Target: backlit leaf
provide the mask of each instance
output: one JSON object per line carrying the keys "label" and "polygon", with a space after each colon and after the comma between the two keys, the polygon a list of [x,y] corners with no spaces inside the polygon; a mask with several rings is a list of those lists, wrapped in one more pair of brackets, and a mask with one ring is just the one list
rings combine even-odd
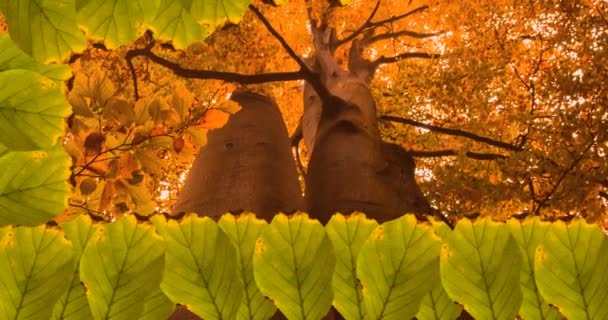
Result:
{"label": "backlit leaf", "polygon": [[32,226],[47,222],[63,212],[69,192],[69,186],[67,181],[69,177],[69,167],[71,163],[70,157],[66,154],[61,145],[48,150],[21,152],[11,152],[0,157],[0,208],[0,226],[11,224],[28,225]]}
{"label": "backlit leaf", "polygon": [[80,52],[86,48],[84,38],[76,23],[75,0],[56,0],[52,1],[38,0],[5,0],[4,14],[9,27],[9,33],[12,39],[16,42],[20,49],[29,54],[42,63],[65,61],[71,51]]}
{"label": "backlit leaf", "polygon": [[144,304],[144,310],[137,320],[164,320],[169,319],[175,308],[175,304],[163,293],[160,287],[155,287],[152,291],[145,299]]}
{"label": "backlit leaf", "polygon": [[519,314],[525,319],[562,319],[561,315],[544,300],[537,287],[535,279],[534,265],[536,250],[539,244],[544,241],[547,234],[551,227],[550,223],[541,221],[540,217],[527,218],[524,222],[514,219],[509,220],[507,224],[522,253],[522,266],[520,278],[520,282],[523,295],[523,299]]}
{"label": "backlit leaf", "polygon": [[238,310],[237,319],[268,319],[275,313],[276,307],[267,299],[263,296],[254,280],[253,261],[254,248],[258,237],[268,225],[264,220],[258,219],[251,213],[244,213],[236,217],[230,214],[223,215],[218,224],[236,246],[238,261],[239,276],[245,286],[245,292],[242,301]]}
{"label": "backlit leaf", "polygon": [[153,227],[148,224],[138,224],[134,216],[128,215],[115,222],[105,225],[100,233],[90,240],[83,253],[80,265],[80,276],[87,290],[87,297],[94,319],[134,319],[142,313],[144,309],[145,298],[159,286],[164,263],[163,257],[165,252],[163,239],[155,233]]}
{"label": "backlit leaf", "polygon": [[459,221],[456,227],[444,243],[441,253],[441,281],[450,298],[459,303],[476,319],[498,319],[511,320],[516,316],[522,301],[522,295],[519,282],[520,272],[522,261],[520,250],[508,229],[501,223],[495,222],[488,218],[477,219],[474,224],[466,218]]}
{"label": "backlit leaf", "polygon": [[2,34],[0,37],[0,71],[4,71],[12,69],[24,69],[34,71],[55,81],[63,81],[68,79],[73,74],[69,66],[62,64],[43,64],[37,61],[31,56],[21,51],[11,39],[8,34]]}
{"label": "backlit leaf", "polygon": [[28,150],[48,148],[56,143],[60,135],[64,133],[65,123],[64,118],[70,114],[71,110],[70,106],[67,102],[61,89],[55,82],[35,72],[20,69],[0,72],[0,127],[2,127],[2,135],[0,135],[0,142],[12,150]]}
{"label": "backlit leaf", "polygon": [[[141,32],[139,32],[136,26],[144,20],[144,7],[148,2],[146,1],[129,1],[113,0],[109,1],[103,0],[89,0],[83,7],[79,8],[77,16],[79,25],[85,30],[87,37],[97,41],[103,42],[108,49],[113,49],[121,45],[137,39]],[[149,3],[153,5],[155,1],[150,1]]]}
{"label": "backlit leaf", "polygon": [[204,30],[196,21],[189,11],[189,8],[185,8],[182,1],[165,0],[161,0],[157,16],[152,21],[151,26],[158,38],[167,41],[171,41],[174,47],[180,49],[184,48],[193,43],[205,39],[210,33],[210,31]]}
{"label": "backlit leaf", "polygon": [[69,288],[61,297],[54,307],[52,319],[89,319],[92,317],[91,313],[84,289],[81,283],[79,272],[79,267],[82,254],[89,240],[98,232],[99,226],[94,224],[88,215],[81,215],[73,220],[62,224],[61,226],[67,237],[72,243],[72,249],[74,257],[73,264],[71,271],[71,279]]}
{"label": "backlit leaf", "polygon": [[72,272],[72,246],[69,241],[65,239],[63,233],[57,229],[47,227],[44,225],[33,228],[27,227],[20,227],[7,230],[4,236],[0,241],[0,300],[0,319],[49,319],[53,310],[53,306],[70,285]]}
{"label": "backlit leaf", "polygon": [[156,215],[153,221],[167,242],[166,265],[161,287],[163,291],[172,301],[186,306],[189,310],[205,319],[235,319],[244,291],[243,285],[240,279],[235,246],[230,239],[217,225],[214,221],[207,217],[200,217],[192,214],[183,218],[180,222],[173,220],[165,221]]}
{"label": "backlit leaf", "polygon": [[316,220],[310,219],[307,214],[297,213],[288,218],[284,213],[276,215],[269,227],[265,229],[256,244],[253,263],[255,279],[262,293],[272,299],[279,310],[289,319],[319,319],[327,314],[331,306],[333,294],[331,284],[335,262],[335,257],[331,243],[322,225]]}
{"label": "backlit leaf", "polygon": [[577,219],[568,224],[560,221],[556,222],[547,233],[546,237],[540,243],[537,248],[534,265],[536,278],[536,285],[547,303],[555,305],[567,319],[608,319],[608,277],[606,273],[608,269],[608,240],[604,234],[597,225],[587,223],[582,219]]}
{"label": "backlit leaf", "polygon": [[363,213],[355,213],[349,216],[345,216],[341,214],[334,215],[326,225],[326,231],[332,243],[336,257],[336,265],[332,282],[334,293],[334,299],[333,304],[340,313],[347,319],[364,319],[365,311],[361,289],[356,273],[357,259],[362,246],[372,232],[378,225],[376,221],[371,219],[367,219]]}
{"label": "backlit leaf", "polygon": [[[431,292],[424,296],[421,302],[419,310],[415,317],[420,320],[451,320],[456,319],[462,313],[462,308],[450,298],[440,282],[438,282],[432,290]],[[437,221],[430,219],[433,226],[434,231],[440,238],[445,239],[449,236],[452,231],[448,225],[443,222]]]}
{"label": "backlit leaf", "polygon": [[439,280],[439,253],[441,242],[429,225],[418,224],[414,215],[406,215],[400,218],[384,223],[376,228],[362,247],[357,262],[357,275],[363,287],[363,295],[367,316],[371,319],[410,319],[417,313],[421,299],[431,290]]}

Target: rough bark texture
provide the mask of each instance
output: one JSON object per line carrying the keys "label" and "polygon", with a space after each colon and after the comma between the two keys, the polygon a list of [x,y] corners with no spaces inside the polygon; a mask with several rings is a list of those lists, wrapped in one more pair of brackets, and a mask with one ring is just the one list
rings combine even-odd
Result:
{"label": "rough bark texture", "polygon": [[[333,58],[331,39],[327,29],[312,26],[316,53],[314,64],[316,71],[321,73],[321,80],[334,98],[324,101],[310,88],[305,88],[304,100],[303,131],[304,140],[311,154],[306,177],[306,190],[307,208],[310,214],[324,223],[337,211],[348,213],[354,211],[361,211],[381,222],[395,218],[409,212],[421,214],[429,213],[431,208],[414,180],[415,162],[400,146],[383,142],[378,128],[375,102],[369,88],[373,65],[360,57],[361,50],[352,50],[349,65],[357,70],[344,70]],[[365,65],[370,68],[366,72]]]}
{"label": "rough bark texture", "polygon": [[300,186],[287,131],[279,110],[275,103],[267,97],[249,92],[236,92],[230,98],[242,105],[242,109],[232,116],[224,127],[209,132],[207,145],[202,147],[193,165],[173,212],[193,212],[216,218],[227,212],[252,211],[269,222],[277,212],[290,212],[304,209]]}

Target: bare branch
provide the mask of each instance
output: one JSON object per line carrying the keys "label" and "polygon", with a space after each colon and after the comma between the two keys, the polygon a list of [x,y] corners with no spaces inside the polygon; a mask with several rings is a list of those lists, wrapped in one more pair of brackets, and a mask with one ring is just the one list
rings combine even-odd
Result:
{"label": "bare branch", "polygon": [[[243,84],[249,84],[296,80],[301,80],[306,79],[305,73],[300,71],[284,72],[257,74],[242,74],[238,73],[208,70],[201,70],[184,68],[177,63],[168,60],[157,55],[152,52],[150,47],[129,50],[126,54],[125,59],[132,65],[132,59],[139,56],[143,56],[160,65],[171,70],[175,74],[184,78],[207,79],[223,80],[229,82],[233,82]],[[135,82],[137,77],[133,76]],[[134,69],[130,70],[133,74]]]}
{"label": "bare branch", "polygon": [[424,39],[433,37],[441,35],[445,33],[445,31],[436,32],[430,33],[424,33],[416,32],[408,30],[401,30],[403,31],[392,32],[376,35],[371,38],[370,43],[402,36],[406,36],[419,39]]}
{"label": "bare branch", "polygon": [[574,159],[569,167],[564,170],[549,192],[543,196],[543,200],[539,202],[539,204],[534,213],[534,215],[538,215],[542,207],[544,207],[547,201],[549,201],[558,188],[561,184],[565,178],[583,159],[585,155],[591,148],[595,143],[594,138],[585,148],[576,159]]}
{"label": "bare branch", "polygon": [[369,27],[372,23],[371,21],[377,12],[378,9],[380,4],[380,0],[378,0],[375,6],[367,20],[361,25],[358,29],[348,36],[336,42],[335,47],[336,48],[344,44],[349,42],[358,36]]}
{"label": "bare branch", "polygon": [[449,135],[458,136],[464,137],[472,140],[508,150],[513,151],[519,152],[524,150],[522,147],[485,137],[469,132],[458,129],[453,129],[436,126],[427,124],[417,121],[409,119],[388,115],[384,115],[379,118],[384,120],[410,125],[426,129],[431,131]]}
{"label": "bare branch", "polygon": [[[451,156],[455,156],[459,155],[459,151],[452,149],[446,149],[444,150],[436,150],[426,151],[409,150],[408,152],[411,156],[421,158],[433,158]],[[489,153],[481,153],[468,151],[464,153],[467,157],[478,160],[490,160],[505,159],[509,157],[501,154]]]}
{"label": "bare branch", "polygon": [[272,35],[278,40],[289,55],[300,67],[299,73],[303,75],[306,81],[309,82],[323,101],[328,101],[332,96],[328,89],[323,85],[319,74],[312,71],[308,66],[297,54],[286,41],[257,8],[252,3],[249,7]]}
{"label": "bare branch", "polygon": [[429,5],[423,5],[408,12],[401,15],[395,16],[382,20],[376,22],[370,23],[366,29],[378,27],[384,25],[384,24],[394,22],[408,17],[412,15],[426,10],[429,9]]}
{"label": "bare branch", "polygon": [[383,56],[372,62],[377,66],[382,64],[393,63],[403,60],[413,58],[431,59],[435,59],[441,57],[441,54],[430,53],[422,52],[409,52],[403,53],[395,56],[389,57]]}
{"label": "bare branch", "polygon": [[303,61],[282,36],[270,23],[259,10],[252,3],[249,7],[252,11],[264,25],[269,32],[279,41],[282,46],[287,52],[292,59],[299,65],[302,72],[308,75],[312,75],[312,71],[308,68],[307,64]]}

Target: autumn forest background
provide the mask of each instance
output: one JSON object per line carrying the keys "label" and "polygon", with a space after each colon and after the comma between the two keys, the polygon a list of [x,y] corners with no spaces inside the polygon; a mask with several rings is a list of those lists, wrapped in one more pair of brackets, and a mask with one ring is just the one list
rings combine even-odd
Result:
{"label": "autumn forest background", "polygon": [[[367,42],[362,57],[377,64],[371,85],[383,140],[398,144],[416,158],[416,181],[432,207],[453,220],[464,216],[489,215],[501,220],[513,215],[535,214],[550,219],[580,216],[606,227],[608,198],[608,93],[605,86],[607,76],[608,9],[603,1],[388,1],[355,1],[346,7],[314,0],[312,14],[336,29],[336,38]],[[225,102],[231,92],[243,86],[274,98],[279,106],[290,134],[294,134],[302,116],[304,79],[288,81],[256,80],[247,85],[216,79],[192,79],[149,59],[150,54],[188,69],[209,70],[257,75],[298,71],[297,63],[250,9],[238,24],[226,24],[203,41],[184,47],[187,39],[174,38],[172,43],[154,42],[150,33],[123,47],[93,40],[82,53],[73,54],[69,62],[75,76],[69,80],[66,93],[75,113],[69,119],[63,144],[73,160],[71,183],[75,187],[64,216],[85,212],[108,221],[133,210],[143,215],[171,210],[199,146],[204,145],[207,131],[221,127],[239,107]],[[294,51],[305,60],[314,54],[306,2],[290,1],[280,6],[253,2]],[[346,67],[352,42],[346,42],[335,50],[336,60]],[[306,147],[300,142],[297,155],[305,172],[308,158]]]}

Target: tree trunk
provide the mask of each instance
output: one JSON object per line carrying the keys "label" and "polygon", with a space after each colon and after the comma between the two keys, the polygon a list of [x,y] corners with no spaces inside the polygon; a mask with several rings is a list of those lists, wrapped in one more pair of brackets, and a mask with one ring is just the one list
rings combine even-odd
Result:
{"label": "tree trunk", "polygon": [[[250,211],[256,213],[258,217],[270,221],[277,212],[290,212],[304,209],[304,204],[287,130],[279,110],[275,103],[267,97],[250,92],[234,92],[231,98],[242,106],[241,110],[231,116],[227,124],[222,128],[209,132],[207,145],[203,146],[194,162],[174,210],[173,214],[184,212],[194,212],[217,219],[226,212]],[[170,320],[192,320],[200,318],[180,305],[171,316]]]}
{"label": "tree trunk", "polygon": [[194,162],[173,213],[186,212],[195,212],[199,214],[216,218],[227,212],[252,211],[259,217],[270,221],[277,212],[290,212],[304,209],[299,181],[287,131],[278,107],[272,100],[264,96],[250,92],[234,92],[231,99],[242,105],[242,109],[230,117],[225,127],[208,132],[208,143],[202,148]]}

